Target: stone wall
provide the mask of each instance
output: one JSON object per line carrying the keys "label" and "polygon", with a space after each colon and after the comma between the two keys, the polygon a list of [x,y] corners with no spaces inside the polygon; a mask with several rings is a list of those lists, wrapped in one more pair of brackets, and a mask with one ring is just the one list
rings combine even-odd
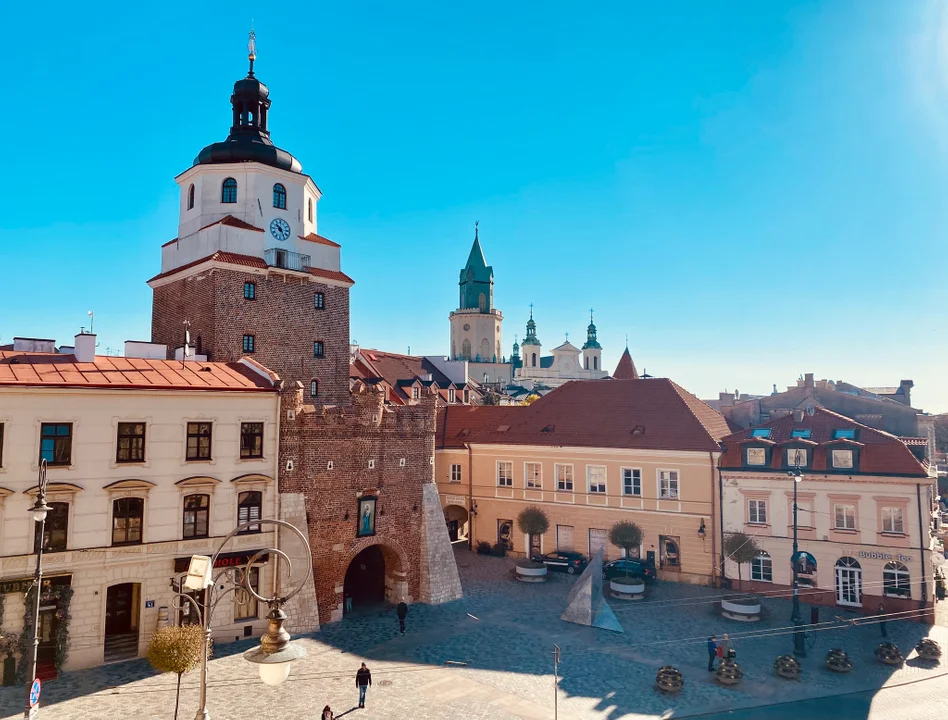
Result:
{"label": "stone wall", "polygon": [[[288,618],[285,624],[286,629],[292,634],[312,633],[319,630],[319,614],[314,580],[311,574],[299,594],[290,599],[285,608]],[[280,549],[288,554],[292,562],[292,578],[285,562],[280,564],[280,586],[285,592],[295,587],[305,570],[304,564],[311,561],[301,551],[303,547],[298,538],[292,533],[281,528],[278,532]],[[307,521],[304,495],[297,493],[282,493],[280,497],[280,520],[286,521],[298,528],[306,535]]]}
{"label": "stone wall", "polygon": [[426,603],[438,604],[462,598],[462,589],[454,554],[449,537],[437,487],[433,484],[426,484],[423,489],[421,580],[421,600]]}

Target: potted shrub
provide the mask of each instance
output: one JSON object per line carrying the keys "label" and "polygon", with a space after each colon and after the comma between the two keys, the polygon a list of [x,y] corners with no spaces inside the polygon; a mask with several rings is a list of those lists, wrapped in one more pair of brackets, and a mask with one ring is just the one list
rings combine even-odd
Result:
{"label": "potted shrub", "polygon": [[900,665],[904,662],[904,658],[896,645],[890,642],[881,642],[876,648],[874,652],[877,659],[886,664],[891,665]]}
{"label": "potted shrub", "polygon": [[[632,553],[640,547],[642,540],[642,531],[638,525],[630,521],[618,521],[611,528],[609,534],[610,543],[623,549],[626,557],[630,557]],[[610,580],[610,589],[614,597],[622,599],[640,599],[644,596],[645,586],[643,578],[629,577],[627,565],[625,577],[614,578]]]}
{"label": "potted shrub", "polygon": [[517,563],[516,570],[517,578],[522,581],[529,582],[541,582],[545,580],[547,569],[545,564],[533,560],[529,555],[533,537],[545,534],[549,528],[549,520],[543,509],[533,506],[522,509],[517,518],[517,528],[527,536],[527,557]]}
{"label": "potted shrub", "polygon": [[852,667],[852,663],[846,652],[841,649],[835,648],[828,652],[825,660],[825,664],[827,668],[834,672],[841,673],[847,673],[851,671]]}
{"label": "potted shrub", "polygon": [[477,554],[482,555],[490,555],[492,552],[492,546],[490,542],[486,541],[478,541],[476,549]]}
{"label": "potted shrub", "polygon": [[915,649],[920,659],[925,661],[934,662],[938,662],[942,654],[941,648],[937,642],[929,638],[924,638],[916,645]]}
{"label": "potted shrub", "polygon": [[155,670],[162,673],[170,672],[177,675],[177,685],[174,718],[177,720],[181,683],[181,676],[197,667],[203,660],[203,646],[206,637],[204,629],[200,625],[163,626],[156,630],[150,642],[146,658]]}
{"label": "potted shrub", "polygon": [[[742,586],[742,569],[743,565],[750,562],[759,555],[761,551],[754,538],[742,532],[728,533],[724,540],[723,547],[724,554],[738,565],[739,587]],[[760,611],[760,599],[753,596],[735,596],[721,601],[722,616],[732,619],[746,621],[754,621],[759,619]]]}
{"label": "potted shrub", "polygon": [[680,670],[672,666],[662,666],[658,671],[656,677],[656,684],[659,689],[667,693],[678,693],[682,688],[684,683],[683,676]]}
{"label": "potted shrub", "polygon": [[782,678],[789,679],[798,680],[802,671],[801,663],[793,655],[781,655],[776,659],[774,667],[777,675]]}
{"label": "potted shrub", "polygon": [[716,678],[719,683],[728,686],[739,684],[743,677],[743,673],[741,669],[734,659],[730,658],[725,658],[719,664],[716,673]]}

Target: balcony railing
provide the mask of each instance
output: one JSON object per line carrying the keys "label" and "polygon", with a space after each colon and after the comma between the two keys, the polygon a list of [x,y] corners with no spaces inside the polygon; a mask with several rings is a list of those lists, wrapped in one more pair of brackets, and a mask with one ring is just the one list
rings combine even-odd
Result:
{"label": "balcony railing", "polygon": [[311,256],[278,248],[265,249],[264,257],[265,261],[268,266],[282,268],[299,271],[306,271],[311,265]]}

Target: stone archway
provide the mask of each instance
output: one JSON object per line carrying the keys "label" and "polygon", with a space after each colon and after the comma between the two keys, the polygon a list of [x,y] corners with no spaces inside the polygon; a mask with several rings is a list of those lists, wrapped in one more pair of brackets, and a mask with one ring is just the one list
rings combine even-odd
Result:
{"label": "stone archway", "polygon": [[[344,599],[351,598],[351,611],[383,602],[397,603],[403,600],[411,602],[408,584],[408,574],[409,564],[404,550],[394,541],[386,538],[373,537],[362,539],[353,546],[347,558],[346,569],[342,587]],[[350,611],[349,603],[344,603],[344,613]]]}
{"label": "stone archway", "polygon": [[466,508],[462,506],[452,504],[444,507],[444,515],[446,524],[451,542],[467,539],[469,534],[469,514]]}

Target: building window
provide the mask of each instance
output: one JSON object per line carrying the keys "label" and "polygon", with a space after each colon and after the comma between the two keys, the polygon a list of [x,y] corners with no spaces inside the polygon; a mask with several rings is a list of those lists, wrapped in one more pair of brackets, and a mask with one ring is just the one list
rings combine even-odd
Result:
{"label": "building window", "polygon": [[557,481],[557,490],[565,492],[573,492],[573,465],[569,464],[558,464],[555,466]]}
{"label": "building window", "polygon": [[418,386],[413,386],[412,389],[412,399],[414,400],[418,400],[420,396],[420,390]]}
{"label": "building window", "polygon": [[832,463],[834,468],[843,469],[853,469],[853,451],[849,449],[832,449]]}
{"label": "building window", "polygon": [[[241,525],[248,522],[255,522],[261,520],[262,502],[262,493],[259,491],[241,492],[238,496],[238,513],[237,524]],[[241,534],[260,532],[260,525],[252,525],[241,531]]]}
{"label": "building window", "polygon": [[454,403],[456,399],[456,392],[454,388],[449,388],[448,392],[448,396],[449,402]]}
{"label": "building window", "polygon": [[793,429],[791,435],[792,438],[810,439],[811,435],[811,429]]}
{"label": "building window", "polygon": [[325,309],[325,297],[323,292],[314,292],[314,308],[320,310]]}
{"label": "building window", "polygon": [[772,428],[755,428],[752,432],[752,437],[757,438],[770,438],[772,432]]}
{"label": "building window", "polygon": [[903,563],[893,561],[888,563],[884,566],[883,577],[884,594],[887,596],[910,597],[911,593],[910,575],[908,569]]}
{"label": "building window", "polygon": [[[49,510],[44,524],[42,548],[44,552],[54,552],[67,550],[67,537],[69,504],[62,502],[48,502]],[[34,523],[34,553],[39,542],[40,523]]]}
{"label": "building window", "polygon": [[834,512],[835,528],[843,530],[855,530],[855,506],[853,505],[836,503],[834,506]]}
{"label": "building window", "polygon": [[804,448],[788,448],[786,451],[786,463],[788,467],[807,467],[807,450]]}
{"label": "building window", "polygon": [[273,185],[273,208],[286,210],[286,189],[282,184],[278,183]]}
{"label": "building window", "polygon": [[532,367],[536,367],[537,363],[537,357],[536,353],[532,353],[531,356],[531,363]]}
{"label": "building window", "polygon": [[767,520],[766,500],[752,499],[748,501],[748,522],[754,524],[766,524]]}
{"label": "building window", "polygon": [[587,466],[587,474],[589,493],[604,494],[606,491],[606,466]]}
{"label": "building window", "polygon": [[[180,604],[181,609],[179,613],[179,624],[184,625],[200,625],[201,619],[191,602],[183,600]],[[183,575],[176,583],[174,590],[190,597],[196,602],[198,607],[205,608],[206,590],[188,590],[182,586],[186,575]]]}
{"label": "building window", "polygon": [[242,346],[244,353],[253,353],[255,349],[255,337],[252,335],[243,335]]}
{"label": "building window", "polygon": [[633,496],[641,496],[641,470],[636,468],[622,468],[623,486],[623,491],[624,495]]}
{"label": "building window", "polygon": [[57,466],[71,465],[72,423],[53,424],[44,422],[41,426],[41,447],[40,460],[46,460],[48,465]]}
{"label": "building window", "polygon": [[525,487],[528,489],[538,489],[542,488],[542,467],[540,463],[524,463]]}
{"label": "building window", "polygon": [[679,475],[677,470],[659,470],[659,497],[665,499],[677,499],[679,496]]}
{"label": "building window", "polygon": [[119,422],[117,428],[117,444],[116,463],[144,462],[145,423],[123,423]]}
{"label": "building window", "polygon": [[242,459],[263,457],[263,440],[264,428],[262,422],[241,422],[240,449],[240,456]]}
{"label": "building window", "polygon": [[308,220],[311,224],[313,221],[313,201],[310,197],[308,200],[308,212],[307,214]]}
{"label": "building window", "polygon": [[772,569],[772,560],[770,556],[767,552],[763,551],[751,561],[751,576],[752,580],[764,582],[773,582]]}
{"label": "building window", "polygon": [[835,429],[831,438],[835,440],[840,439],[844,439],[855,440],[856,429]]}
{"label": "building window", "polygon": [[311,380],[310,389],[310,395],[314,398],[318,396],[318,391],[319,385],[318,380]]}
{"label": "building window", "polygon": [[762,466],[766,464],[766,449],[754,447],[746,449],[746,464],[752,466]]}
{"label": "building window", "polygon": [[142,543],[142,535],[144,500],[140,498],[120,498],[113,501],[113,516],[112,545],[137,544]]}
{"label": "building window", "polygon": [[249,300],[255,300],[255,283],[251,282],[244,282],[244,299]]}
{"label": "building window", "polygon": [[187,495],[184,499],[183,524],[183,539],[208,537],[209,501],[209,495],[205,494]]}
{"label": "building window", "polygon": [[195,200],[195,187],[193,183],[189,186],[187,208],[189,210],[194,208]]}
{"label": "building window", "polygon": [[512,487],[512,462],[502,461],[498,461],[497,468],[498,466],[498,486],[507,487]]}
{"label": "building window", "polygon": [[455,483],[461,482],[461,464],[452,464],[450,471],[450,482]]}
{"label": "building window", "polygon": [[463,402],[467,405],[470,401],[470,396],[469,391],[470,390],[466,389],[463,392]]}
{"label": "building window", "polygon": [[904,534],[903,509],[900,507],[882,507],[882,532],[898,534]]}
{"label": "building window", "polygon": [[221,201],[223,203],[237,203],[237,181],[233,178],[228,178],[223,181]]}
{"label": "building window", "polygon": [[313,352],[315,358],[320,358],[324,357],[324,345],[323,341],[314,341],[313,346]]}
{"label": "building window", "polygon": [[[234,622],[258,619],[258,609],[257,600],[248,590],[240,589],[234,593]],[[252,566],[246,578],[248,584],[255,592],[259,592],[259,570],[258,566]],[[244,581],[245,568],[237,568],[235,577],[235,581],[239,584]]]}
{"label": "building window", "polygon": [[186,460],[211,460],[211,447],[212,425],[210,422],[188,422],[187,427]]}

